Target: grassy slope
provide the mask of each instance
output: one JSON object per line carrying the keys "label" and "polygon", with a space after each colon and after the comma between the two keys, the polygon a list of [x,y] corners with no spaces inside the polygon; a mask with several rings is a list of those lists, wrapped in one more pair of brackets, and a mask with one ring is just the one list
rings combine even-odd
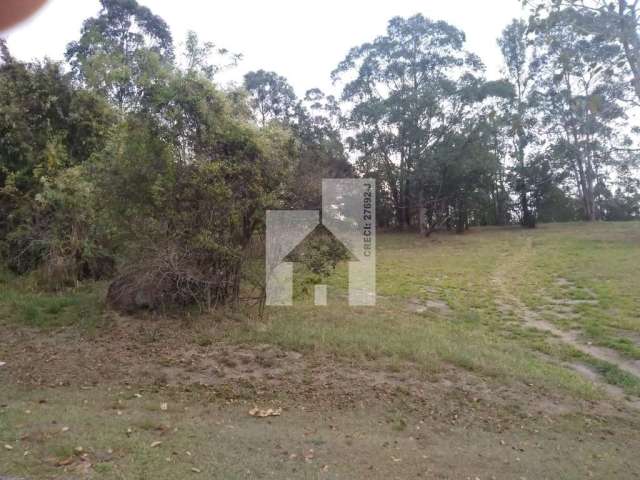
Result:
{"label": "grassy slope", "polygon": [[[13,450],[0,449],[0,473],[47,478],[82,476],[86,464],[76,458],[66,470],[53,464],[72,456],[79,445],[90,453],[91,471],[96,478],[198,478],[197,468],[203,478],[411,478],[420,473],[433,477],[530,478],[538,478],[633,477],[640,472],[631,445],[637,438],[633,422],[572,416],[551,420],[545,417],[505,434],[491,430],[431,424],[399,409],[400,421],[385,421],[388,410],[308,412],[297,409],[287,410],[281,420],[261,422],[245,415],[249,404],[215,404],[194,392],[145,391],[140,399],[125,387],[98,387],[83,391],[74,386],[32,391],[7,383],[0,393],[0,446],[11,445]],[[412,235],[379,235],[378,278],[379,306],[373,309],[347,307],[345,298],[346,274],[342,266],[330,280],[330,307],[313,309],[303,297],[294,308],[270,309],[265,322],[236,323],[224,335],[231,342],[267,342],[302,351],[317,349],[356,359],[360,357],[390,361],[414,361],[426,372],[441,370],[444,364],[453,364],[505,383],[530,383],[550,393],[559,389],[582,399],[601,395],[597,388],[559,363],[577,356],[571,349],[558,346],[549,336],[524,327],[511,313],[500,310],[495,279],[499,273],[508,292],[562,328],[579,327],[592,341],[615,348],[630,358],[636,358],[640,327],[637,278],[640,265],[640,224],[544,225],[534,232],[517,229],[476,229],[464,236],[437,235],[428,240]],[[0,314],[3,320],[46,329],[71,324],[95,329],[101,323],[103,285],[88,285],[64,294],[41,294],[28,282],[5,275],[0,281]],[[576,304],[578,315],[565,319],[547,314],[550,299],[577,299],[598,297],[598,304]],[[637,385],[608,365],[599,364],[612,383]],[[415,307],[428,301],[437,301],[435,307],[418,314]],[[162,402],[170,403],[167,412],[159,409]],[[428,434],[418,435],[420,425]]]}
{"label": "grassy slope", "polygon": [[[521,381],[552,389],[561,388],[587,398],[597,396],[596,388],[577,374],[557,364],[580,356],[577,352],[549,341],[548,335],[526,328],[513,314],[500,309],[495,278],[499,270],[508,291],[531,309],[563,328],[577,328],[593,343],[615,349],[632,359],[640,358],[640,287],[637,281],[640,265],[640,223],[543,225],[534,231],[492,228],[476,229],[463,236],[440,234],[426,240],[415,235],[381,234],[378,238],[377,280],[379,300],[376,308],[351,308],[346,303],[346,268],[342,264],[328,281],[330,306],[325,308],[311,307],[304,272],[298,271],[297,300],[295,307],[267,309],[267,322],[242,324],[228,331],[227,339],[236,342],[265,342],[292,349],[322,349],[342,355],[416,362],[424,371],[438,371],[444,362],[508,381]],[[0,278],[0,315],[17,322],[36,327],[56,327],[75,324],[92,329],[100,324],[103,306],[104,285],[88,285],[60,294],[39,292],[31,281],[4,274]],[[598,303],[575,304],[573,316],[551,315],[547,307],[556,299],[580,300],[597,297]],[[602,363],[590,362],[632,393],[640,393],[640,384]],[[425,311],[416,311],[416,305],[433,305]]]}
{"label": "grassy slope", "polygon": [[[306,305],[303,298],[294,308],[274,308],[269,311],[267,325],[259,324],[252,328],[241,327],[229,334],[233,340],[268,342],[295,349],[318,348],[352,356],[387,357],[416,361],[427,370],[437,369],[445,362],[499,378],[529,382],[553,389],[562,388],[583,396],[597,395],[592,385],[557,363],[582,356],[570,349],[549,341],[548,335],[526,328],[511,314],[500,311],[494,279],[498,270],[508,267],[504,275],[507,289],[528,307],[547,315],[544,309],[555,298],[579,300],[586,290],[599,299],[598,305],[580,304],[575,306],[578,315],[567,321],[557,314],[549,319],[565,328],[580,328],[593,342],[618,349],[622,354],[638,359],[638,344],[628,338],[640,331],[638,274],[640,269],[640,223],[586,225],[582,224],[544,225],[534,231],[488,228],[474,230],[466,236],[438,235],[426,240],[413,235],[378,235],[378,306],[374,309],[349,308],[345,301],[346,274],[343,268],[330,280],[332,306],[320,309]],[[614,371],[608,378],[635,393],[640,392],[638,381]],[[447,302],[449,312],[436,307],[417,314],[412,303]],[[557,283],[559,279],[571,284],[571,288]],[[607,370],[610,366],[598,364],[598,368]],[[532,350],[545,355],[532,355]]]}

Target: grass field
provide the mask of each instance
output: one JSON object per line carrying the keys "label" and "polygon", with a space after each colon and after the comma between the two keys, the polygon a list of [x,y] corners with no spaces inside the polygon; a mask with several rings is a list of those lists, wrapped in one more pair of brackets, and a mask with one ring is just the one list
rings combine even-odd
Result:
{"label": "grass field", "polygon": [[[378,234],[377,307],[352,309],[346,302],[346,267],[341,264],[329,279],[329,307],[313,307],[304,287],[307,273],[298,269],[296,306],[268,309],[262,319],[250,311],[166,319],[127,319],[106,311],[101,301],[105,285],[85,285],[72,292],[41,294],[28,279],[0,278],[1,331],[0,366],[0,448],[0,473],[28,478],[257,478],[438,478],[638,478],[640,463],[637,459],[640,386],[640,223],[542,225],[534,231],[515,228],[477,228],[462,236],[438,234],[426,239],[410,234]],[[253,405],[283,408],[281,416],[258,420],[247,413]]]}
{"label": "grass field", "polygon": [[[611,348],[629,360],[640,359],[640,287],[636,280],[640,272],[640,224],[544,225],[533,231],[514,229],[476,229],[464,236],[443,235],[430,239],[398,234],[379,235],[378,244],[378,306],[373,309],[349,308],[346,304],[346,268],[339,269],[331,279],[329,294],[332,306],[322,309],[304,305],[269,311],[267,324],[231,330],[229,337],[235,341],[268,342],[295,349],[320,348],[344,355],[416,361],[425,370],[437,370],[442,364],[450,364],[505,380],[533,382],[542,386],[565,389],[579,395],[596,395],[592,384],[560,364],[576,360],[615,373],[615,365],[605,365],[578,351],[570,344],[553,341],[553,336],[532,328],[525,318],[534,313],[560,328],[575,331],[584,342]],[[608,374],[608,380],[635,394],[640,392],[638,381],[623,372]]]}

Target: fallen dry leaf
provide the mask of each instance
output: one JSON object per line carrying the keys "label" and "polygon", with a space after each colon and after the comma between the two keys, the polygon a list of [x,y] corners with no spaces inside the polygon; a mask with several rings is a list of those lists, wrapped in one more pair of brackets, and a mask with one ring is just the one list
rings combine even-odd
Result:
{"label": "fallen dry leaf", "polygon": [[259,409],[258,407],[254,407],[253,409],[249,411],[249,415],[256,417],[262,418],[275,416],[279,416],[283,413],[281,408],[273,409],[270,408],[266,409]]}
{"label": "fallen dry leaf", "polygon": [[64,459],[56,461],[56,466],[58,466],[58,467],[71,465],[74,461],[74,459],[73,457],[69,457]]}

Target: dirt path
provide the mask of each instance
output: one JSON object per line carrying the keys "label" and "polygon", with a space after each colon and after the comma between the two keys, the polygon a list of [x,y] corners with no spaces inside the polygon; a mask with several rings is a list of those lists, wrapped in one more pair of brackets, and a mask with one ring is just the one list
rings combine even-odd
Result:
{"label": "dirt path", "polygon": [[[497,292],[496,302],[500,311],[513,314],[526,326],[550,333],[560,341],[591,357],[614,365],[625,372],[640,378],[640,361],[635,361],[624,358],[612,349],[597,346],[581,341],[580,330],[564,330],[542,318],[539,313],[529,308],[516,296],[510,292],[508,279],[510,273],[521,265],[530,264],[529,258],[533,252],[533,245],[531,237],[527,237],[524,246],[512,254],[505,254],[504,259],[493,274],[491,280]],[[585,303],[592,304],[598,304],[597,298],[587,300],[549,299],[553,314],[560,318],[575,318],[579,315],[574,306]],[[622,390],[605,382],[599,374],[584,364],[569,364],[568,366],[590,380],[602,385],[610,393],[617,397],[624,397]]]}

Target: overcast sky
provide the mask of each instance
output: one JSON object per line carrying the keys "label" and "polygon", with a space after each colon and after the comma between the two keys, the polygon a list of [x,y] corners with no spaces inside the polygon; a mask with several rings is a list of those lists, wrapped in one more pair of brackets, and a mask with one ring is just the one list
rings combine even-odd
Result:
{"label": "overcast sky", "polygon": [[[461,29],[467,34],[467,48],[479,55],[486,64],[488,77],[498,77],[500,70],[501,60],[496,40],[503,28],[515,17],[524,16],[520,0],[326,0],[322,1],[282,0],[277,1],[239,0],[221,2],[201,0],[138,0],[167,21],[172,31],[176,45],[181,45],[189,28],[195,30],[202,40],[211,41],[234,52],[244,54],[244,59],[234,71],[226,74],[223,79],[240,81],[246,71],[262,68],[275,71],[289,79],[300,96],[309,88],[318,87],[332,93],[329,75],[350,48],[370,40],[384,33],[388,20],[394,16],[408,16],[419,13],[436,20],[444,20]],[[3,34],[13,55],[24,60],[46,56],[62,60],[66,43],[78,38],[83,19],[98,13],[99,0],[49,0],[48,4],[31,19]]]}

